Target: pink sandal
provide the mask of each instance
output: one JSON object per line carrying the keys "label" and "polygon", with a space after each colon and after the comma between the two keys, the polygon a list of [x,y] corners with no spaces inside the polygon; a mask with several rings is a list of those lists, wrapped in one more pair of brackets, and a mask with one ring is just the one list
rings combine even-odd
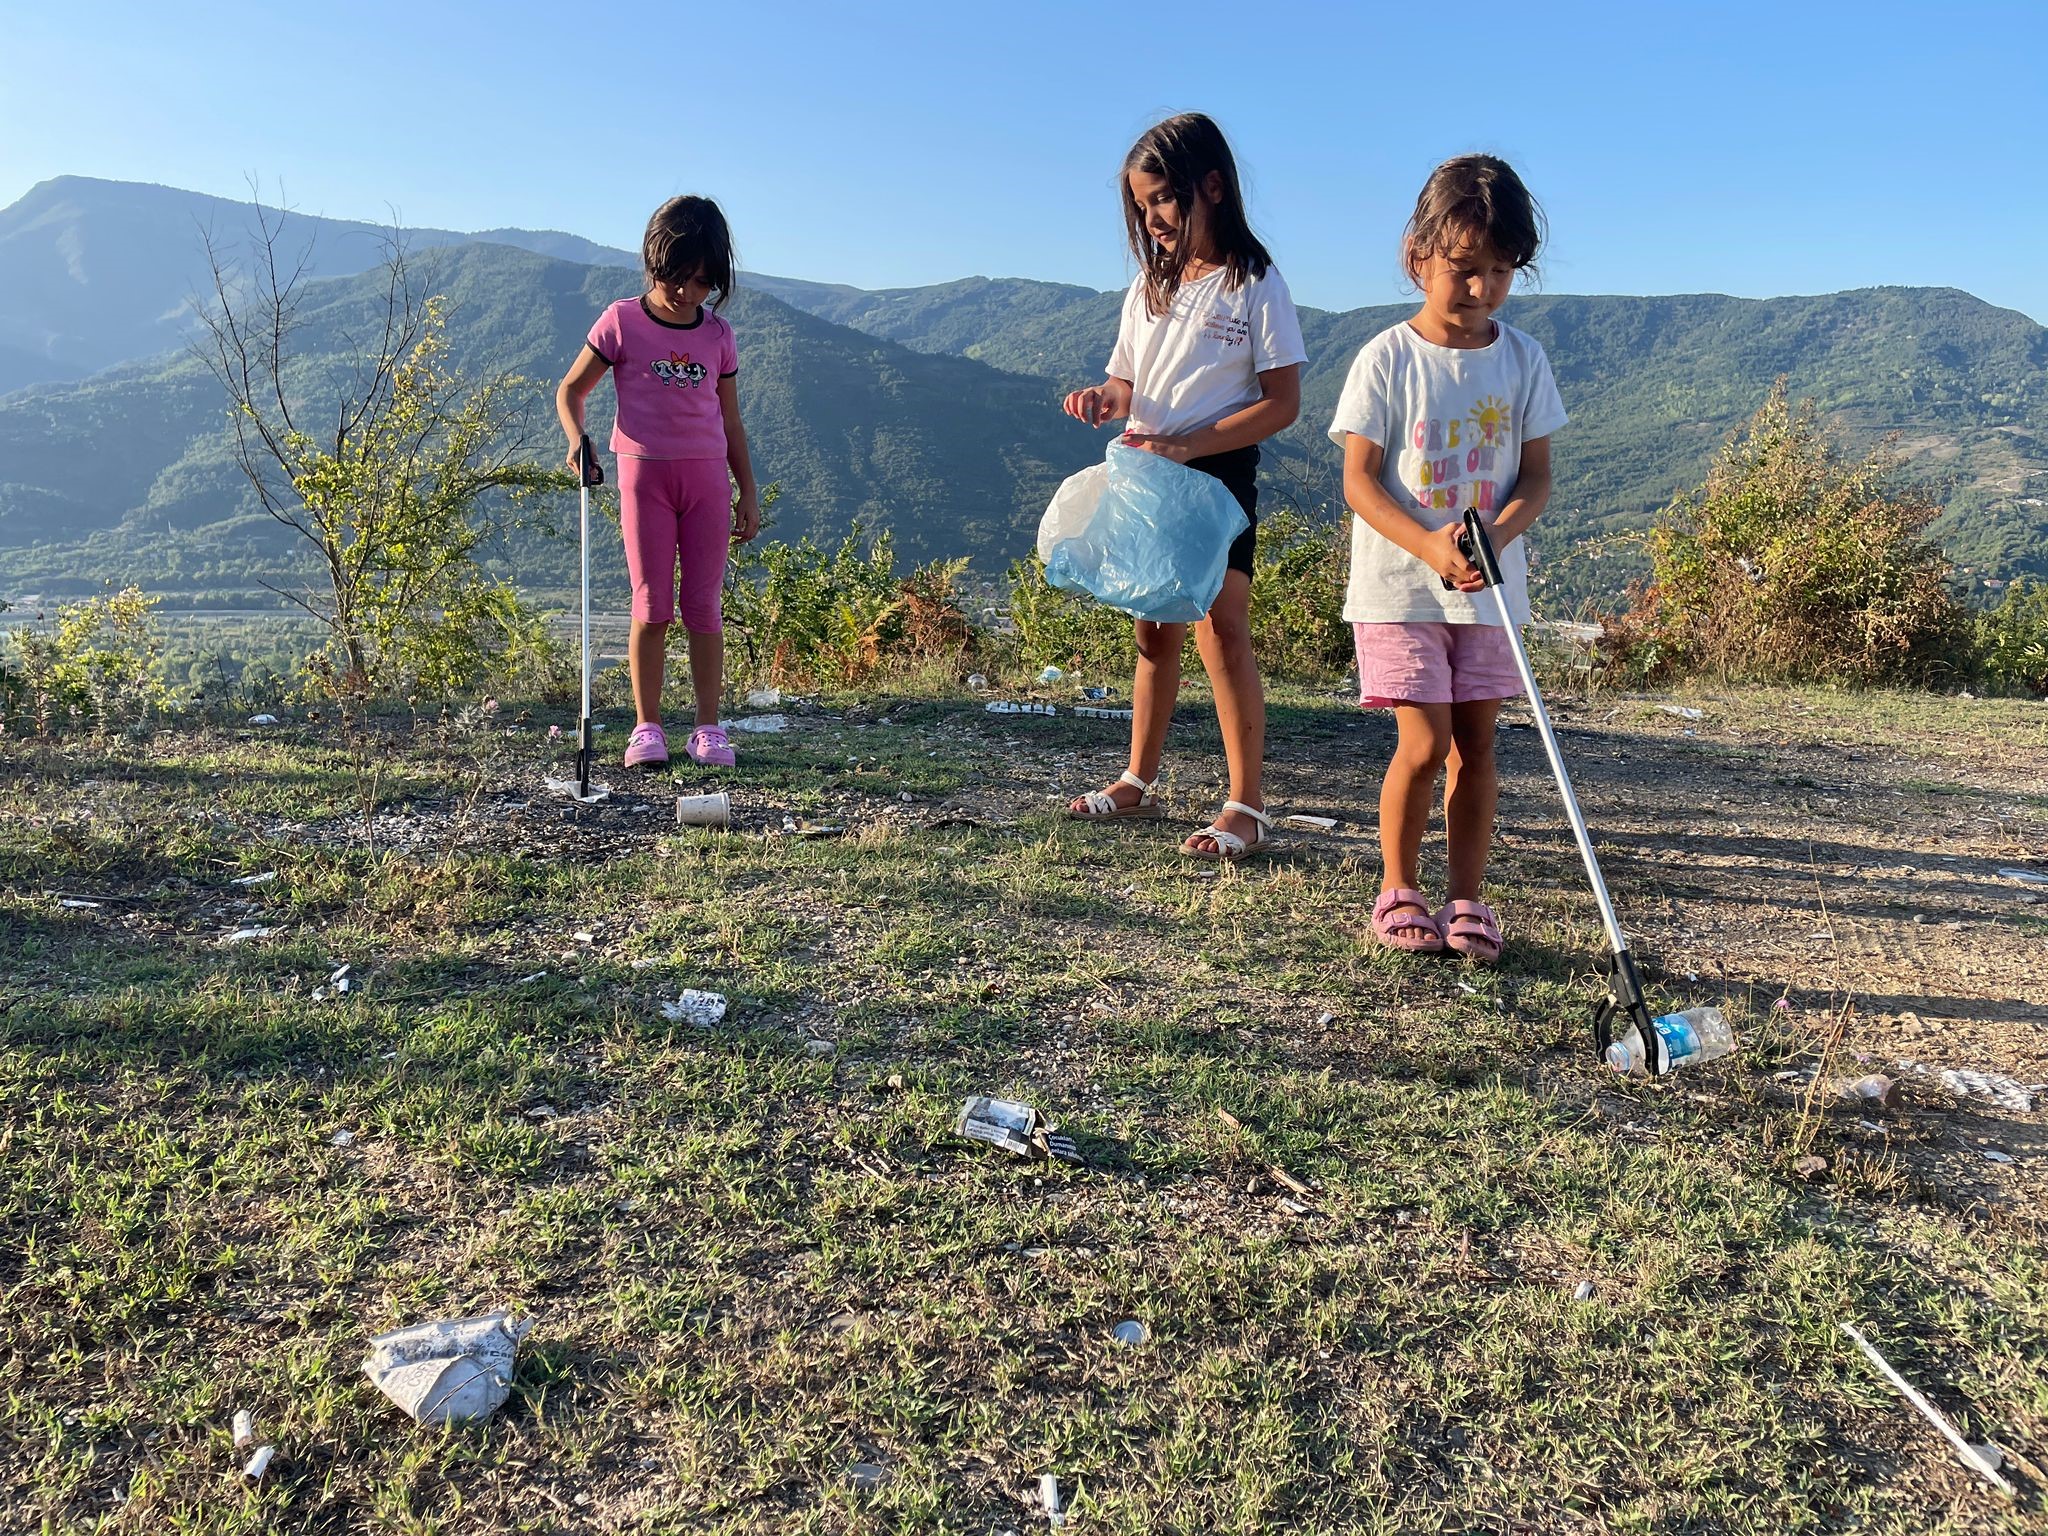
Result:
{"label": "pink sandal", "polygon": [[1373,930],[1382,946],[1409,953],[1439,953],[1445,948],[1444,931],[1421,892],[1407,888],[1394,888],[1382,892],[1375,903],[1372,916]]}
{"label": "pink sandal", "polygon": [[1490,964],[1497,961],[1503,949],[1503,937],[1495,911],[1486,902],[1473,900],[1455,900],[1447,903],[1437,915],[1437,920],[1445,935],[1445,946],[1480,963]]}

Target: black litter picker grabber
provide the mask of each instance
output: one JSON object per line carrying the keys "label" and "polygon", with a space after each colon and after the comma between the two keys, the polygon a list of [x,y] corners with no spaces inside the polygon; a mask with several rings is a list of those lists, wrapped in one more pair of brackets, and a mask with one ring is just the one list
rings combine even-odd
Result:
{"label": "black litter picker grabber", "polygon": [[1486,524],[1476,509],[1467,509],[1458,545],[1461,552],[1480,569],[1486,588],[1491,591],[1589,879],[1608,940],[1607,993],[1594,1012],[1593,1033],[1597,1055],[1622,1071],[1638,1065],[1659,1076],[1680,1065],[1726,1054],[1734,1042],[1717,1008],[1697,1009],[1660,1018],[1651,1016],[1626,935],[1619,923],[1554,730],[1502,589],[1502,575]]}
{"label": "black litter picker grabber", "polygon": [[575,778],[546,780],[548,788],[583,804],[595,803],[610,796],[610,785],[591,783],[594,748],[591,700],[592,682],[590,578],[590,488],[604,483],[603,469],[587,433],[581,439],[578,451],[580,490],[581,594],[581,708]]}

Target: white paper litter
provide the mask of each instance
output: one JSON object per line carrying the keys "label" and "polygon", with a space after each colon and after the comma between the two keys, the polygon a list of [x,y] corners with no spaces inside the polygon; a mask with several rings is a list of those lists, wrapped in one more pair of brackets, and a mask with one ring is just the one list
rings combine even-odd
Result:
{"label": "white paper litter", "polygon": [[788,728],[788,719],[786,715],[778,713],[765,715],[744,717],[727,722],[730,730],[746,733],[764,734],[781,733]]}
{"label": "white paper litter", "polygon": [[329,1139],[329,1144],[335,1147],[346,1147],[352,1145],[355,1139],[354,1133],[346,1129],[341,1129],[334,1132]]}
{"label": "white paper litter", "polygon": [[254,1441],[253,1417],[249,1410],[236,1410],[232,1422],[233,1447],[239,1452],[250,1448]]}
{"label": "white paper litter", "polygon": [[261,1482],[275,1454],[276,1447],[272,1445],[265,1445],[256,1449],[242,1469],[244,1477],[252,1481]]}
{"label": "white paper litter", "polygon": [[1335,829],[1339,824],[1336,818],[1300,813],[1295,813],[1281,817],[1280,821],[1284,825],[1327,832]]}
{"label": "white paper litter", "polygon": [[581,804],[596,804],[608,798],[612,792],[611,786],[592,780],[587,797],[579,793],[579,783],[575,777],[560,778],[548,777],[544,781],[546,788],[552,793],[564,796]]}
{"label": "white paper litter", "polygon": [[1063,1528],[1064,1516],[1059,1485],[1056,1475],[1048,1473],[1040,1475],[1039,1484],[1039,1496],[1041,1505],[1046,1515],[1051,1529],[1056,1532]]}
{"label": "white paper litter", "polygon": [[252,726],[275,726],[281,723],[277,716],[267,713],[259,713],[248,718],[248,724]]}
{"label": "white paper litter", "polygon": [[420,1424],[461,1423],[489,1416],[509,1397],[518,1343],[532,1330],[533,1322],[500,1312],[483,1316],[423,1323],[374,1337],[362,1370],[380,1390]]}
{"label": "white paper litter", "polygon": [[252,887],[268,883],[277,879],[277,871],[271,870],[234,879],[230,883],[237,886],[246,887]]}
{"label": "white paper litter", "polygon": [[101,908],[103,904],[97,901],[75,898],[60,898],[59,903],[60,907],[73,910],[96,909]]}
{"label": "white paper litter", "polygon": [[865,1492],[877,1490],[887,1478],[887,1470],[883,1467],[872,1463],[856,1462],[849,1467],[849,1478],[856,1489]]}
{"label": "white paper litter", "polygon": [[2000,868],[1997,872],[1999,876],[2031,885],[2048,885],[2048,873],[2016,868]]}
{"label": "white paper litter", "polygon": [[1979,1149],[1980,1153],[1984,1160],[1998,1165],[2012,1165],[2016,1163],[2016,1159],[2010,1155],[2001,1151],[1990,1149]]}
{"label": "white paper litter", "polygon": [[1088,706],[1073,706],[1071,712],[1078,717],[1117,720],[1128,720],[1133,718],[1133,711],[1128,708],[1119,709],[1115,708]]}
{"label": "white paper litter", "polygon": [[1696,707],[1665,704],[1656,707],[1661,711],[1689,721],[1698,721],[1704,718],[1704,711]]}
{"label": "white paper litter", "polygon": [[544,978],[549,974],[545,969],[520,977],[514,982],[514,986],[524,986],[538,981]]}
{"label": "white paper litter", "polygon": [[991,714],[1014,715],[1018,714],[1054,716],[1058,713],[1057,707],[1051,704],[1025,703],[1006,701],[993,701],[984,707],[986,712]]}
{"label": "white paper litter", "polygon": [[1335,1021],[1335,1013],[1328,1011],[1324,1011],[1318,1017],[1316,1023],[1318,1028],[1326,1028]]}
{"label": "white paper litter", "polygon": [[712,992],[686,988],[676,1000],[663,1002],[660,1007],[663,1017],[672,1022],[683,1022],[699,1027],[708,1027],[722,1021],[727,1011],[728,1003],[725,996]]}
{"label": "white paper litter", "polygon": [[576,943],[587,945],[594,943],[594,932],[587,930],[578,930],[572,936]]}
{"label": "white paper litter", "polygon": [[343,963],[330,974],[328,985],[337,993],[347,993],[351,987],[350,975],[353,963]]}
{"label": "white paper litter", "polygon": [[278,928],[258,925],[254,925],[234,930],[223,937],[220,942],[224,945],[237,945],[263,939],[274,935],[280,931]]}
{"label": "white paper litter", "polygon": [[745,697],[745,703],[750,708],[774,708],[782,703],[782,694],[780,688],[770,687],[750,691]]}
{"label": "white paper litter", "polygon": [[1584,1280],[1579,1283],[1574,1292],[1574,1301],[1583,1302],[1592,1299],[1595,1293],[1594,1283],[1589,1280]]}

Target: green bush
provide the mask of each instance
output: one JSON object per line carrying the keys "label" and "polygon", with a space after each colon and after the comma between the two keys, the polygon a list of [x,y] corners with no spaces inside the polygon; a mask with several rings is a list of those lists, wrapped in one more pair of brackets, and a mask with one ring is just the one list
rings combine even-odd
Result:
{"label": "green bush", "polygon": [[1970,622],[1949,589],[1950,562],[1923,533],[1941,509],[1920,491],[1897,482],[1898,462],[1887,445],[1850,463],[1811,400],[1792,406],[1781,380],[1747,425],[1731,439],[1703,485],[1670,504],[1647,536],[1653,574],[1635,610],[1618,627],[1621,656],[1629,670],[1645,677],[1709,673],[1726,680],[1923,684],[1953,677],[1969,664]]}
{"label": "green bush", "polygon": [[2025,579],[2014,581],[1999,604],[1976,620],[1978,677],[1989,692],[2039,696],[2048,694],[2048,586]]}
{"label": "green bush", "polygon": [[158,600],[133,587],[60,607],[50,630],[17,629],[12,636],[13,664],[1,667],[0,703],[4,703],[9,723],[31,722],[42,735],[66,727],[145,732],[168,706],[169,696],[161,669],[162,639],[150,612]]}
{"label": "green bush", "polygon": [[892,542],[886,532],[870,540],[858,525],[833,549],[825,549],[808,536],[792,544],[760,540],[737,551],[728,568],[724,603],[727,628],[734,634],[751,675],[785,685],[853,686],[886,668],[966,654],[975,639],[961,606],[959,587],[966,560],[935,562],[902,577],[896,573]]}

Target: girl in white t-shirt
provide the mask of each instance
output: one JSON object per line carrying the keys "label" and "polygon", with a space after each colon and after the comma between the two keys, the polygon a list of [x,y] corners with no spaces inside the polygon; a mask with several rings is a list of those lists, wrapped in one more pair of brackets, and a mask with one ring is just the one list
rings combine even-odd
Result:
{"label": "girl in white t-shirt", "polygon": [[[1394,708],[1399,739],[1379,799],[1384,884],[1373,910],[1373,932],[1388,947],[1415,952],[1450,950],[1491,963],[1503,946],[1497,913],[1480,897],[1499,796],[1493,742],[1500,704],[1522,690],[1492,597],[1474,601],[1484,582],[1455,543],[1467,508],[1477,506],[1490,527],[1504,577],[1501,592],[1517,625],[1527,622],[1526,554],[1520,538],[1545,508],[1552,488],[1550,435],[1567,421],[1547,360],[1534,339],[1492,318],[1542,242],[1542,215],[1513,169],[1493,156],[1451,159],[1431,174],[1406,229],[1402,260],[1423,301],[1417,314],[1368,341],[1351,365],[1329,433],[1344,450],[1345,498],[1355,514],[1344,616],[1354,624],[1362,706]],[[1420,888],[1420,848],[1438,771],[1446,768],[1447,903],[1435,910]]]}
{"label": "girl in white t-shirt", "polygon": [[[1231,546],[1223,589],[1196,631],[1198,649],[1212,684],[1229,772],[1229,795],[1213,824],[1186,839],[1183,852],[1209,861],[1241,859],[1270,832],[1261,791],[1265,722],[1263,696],[1249,634],[1249,594],[1256,523],[1258,444],[1292,424],[1298,412],[1304,347],[1286,283],[1248,224],[1233,156],[1215,123],[1199,113],[1166,119],[1143,135],[1125,158],[1119,186],[1129,241],[1139,269],[1127,297],[1104,384],[1068,394],[1063,409],[1091,426],[1128,416],[1124,442],[1213,474],[1230,489],[1254,525]],[[1164,739],[1176,701],[1186,624],[1137,621],[1130,763],[1117,782],[1074,799],[1068,812],[1080,820],[1159,816],[1157,782]]]}

